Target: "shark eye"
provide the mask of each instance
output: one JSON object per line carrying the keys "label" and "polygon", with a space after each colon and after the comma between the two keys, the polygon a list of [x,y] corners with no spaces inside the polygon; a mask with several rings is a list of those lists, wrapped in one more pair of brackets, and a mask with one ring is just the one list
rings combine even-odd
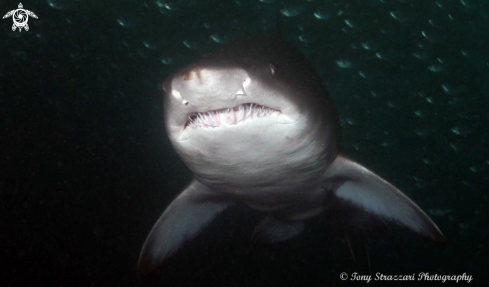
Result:
{"label": "shark eye", "polygon": [[183,99],[183,104],[187,106],[189,104],[188,101],[184,100]]}
{"label": "shark eye", "polygon": [[270,72],[272,76],[275,75],[276,71],[276,67],[272,64],[270,62],[269,66]]}
{"label": "shark eye", "polygon": [[243,82],[243,86],[244,88],[248,87],[251,81],[252,80],[248,77],[244,79]]}

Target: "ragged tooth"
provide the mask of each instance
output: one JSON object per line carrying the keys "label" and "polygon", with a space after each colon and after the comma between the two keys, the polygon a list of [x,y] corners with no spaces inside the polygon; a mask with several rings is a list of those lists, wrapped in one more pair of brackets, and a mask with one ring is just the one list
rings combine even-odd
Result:
{"label": "ragged tooth", "polygon": [[235,123],[238,123],[239,121],[239,109],[238,107],[234,107],[232,110],[233,116],[234,114],[234,119]]}
{"label": "ragged tooth", "polygon": [[244,119],[245,110],[244,105],[240,105],[239,108],[239,121],[245,120]]}
{"label": "ragged tooth", "polygon": [[214,114],[210,114],[209,117],[210,120],[209,120],[213,127],[217,127],[217,124],[213,115]]}
{"label": "ragged tooth", "polygon": [[188,130],[186,129],[185,129],[180,136],[177,141],[182,141],[186,140],[190,138],[188,134]]}
{"label": "ragged tooth", "polygon": [[231,119],[231,124],[236,124],[235,113],[234,114],[234,109],[230,109]]}
{"label": "ragged tooth", "polygon": [[204,125],[202,124],[206,121],[205,120],[202,114],[200,112],[198,115],[199,123],[200,125]]}
{"label": "ragged tooth", "polygon": [[228,115],[224,112],[222,112],[219,114],[221,123],[225,124],[226,123],[227,123],[226,115]]}
{"label": "ragged tooth", "polygon": [[207,112],[203,115],[205,115],[206,124],[210,126],[212,126],[210,114],[211,113]]}
{"label": "ragged tooth", "polygon": [[215,112],[214,113],[214,117],[217,124],[219,126],[221,125],[220,116],[220,115],[217,111]]}
{"label": "ragged tooth", "polygon": [[280,114],[278,118],[277,122],[281,124],[291,124],[297,121],[297,119],[295,119],[295,120],[288,116],[284,114]]}

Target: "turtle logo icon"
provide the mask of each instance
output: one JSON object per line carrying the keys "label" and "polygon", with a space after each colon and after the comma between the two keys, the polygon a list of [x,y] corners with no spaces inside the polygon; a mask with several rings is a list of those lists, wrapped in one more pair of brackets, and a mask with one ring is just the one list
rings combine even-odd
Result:
{"label": "turtle logo icon", "polygon": [[27,23],[28,21],[29,16],[38,19],[37,15],[32,12],[28,10],[23,9],[23,7],[22,3],[19,3],[18,8],[9,12],[3,16],[3,19],[7,18],[11,16],[13,20],[12,31],[14,31],[18,28],[20,33],[23,27],[27,32],[29,29],[29,27]]}

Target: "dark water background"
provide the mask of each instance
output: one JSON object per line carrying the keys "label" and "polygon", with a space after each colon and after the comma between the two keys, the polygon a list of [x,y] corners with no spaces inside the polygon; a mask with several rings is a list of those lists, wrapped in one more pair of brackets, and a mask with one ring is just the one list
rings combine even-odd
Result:
{"label": "dark water background", "polygon": [[[218,286],[341,286],[358,284],[338,279],[341,272],[351,273],[360,268],[351,258],[345,241],[332,238],[320,220],[313,220],[305,235],[286,243],[263,249],[250,248],[250,236],[263,215],[242,205],[228,210],[153,276],[139,279],[136,272],[138,253],[151,227],[164,209],[189,181],[191,174],[170,146],[163,127],[161,82],[169,73],[232,40],[248,34],[273,34],[279,16],[283,38],[301,50],[317,68],[339,110],[343,133],[343,150],[396,185],[427,211],[446,236],[448,243],[441,247],[391,223],[389,233],[370,235],[371,271],[391,275],[425,272],[442,275],[472,275],[471,286],[482,286],[489,281],[488,227],[489,115],[489,3],[481,0],[427,0],[281,1],[277,0],[169,1],[113,1],[31,0],[23,2],[24,8],[36,13],[39,19],[29,18],[30,31],[11,32],[12,18],[2,19],[0,30],[0,286],[201,286],[208,283]],[[390,282],[389,286],[438,285],[442,282]],[[17,8],[18,1],[0,2],[0,14]]]}

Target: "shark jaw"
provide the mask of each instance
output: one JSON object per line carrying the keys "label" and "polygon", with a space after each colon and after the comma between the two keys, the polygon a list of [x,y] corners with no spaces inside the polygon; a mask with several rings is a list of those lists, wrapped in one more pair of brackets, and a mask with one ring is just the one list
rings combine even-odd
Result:
{"label": "shark jaw", "polygon": [[236,125],[241,124],[253,119],[270,116],[275,113],[280,115],[281,111],[265,106],[253,103],[245,103],[234,107],[195,113],[189,116],[185,124],[185,128],[216,128],[228,125]]}

